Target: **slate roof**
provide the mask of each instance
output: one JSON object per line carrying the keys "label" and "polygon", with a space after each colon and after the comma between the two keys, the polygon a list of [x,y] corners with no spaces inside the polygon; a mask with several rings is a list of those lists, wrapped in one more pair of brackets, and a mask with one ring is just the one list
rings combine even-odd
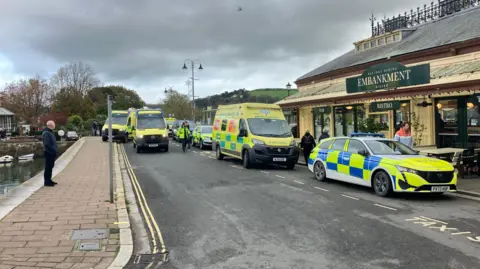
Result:
{"label": "slate roof", "polygon": [[363,51],[357,51],[354,49],[335,59],[300,77],[297,81],[332,71],[369,62],[423,50],[468,40],[480,37],[480,5],[442,18],[437,20],[410,28],[408,30],[415,30],[409,35],[401,40],[401,41]]}
{"label": "slate roof", "polygon": [[10,111],[4,108],[0,107],[0,116],[12,116],[15,114]]}

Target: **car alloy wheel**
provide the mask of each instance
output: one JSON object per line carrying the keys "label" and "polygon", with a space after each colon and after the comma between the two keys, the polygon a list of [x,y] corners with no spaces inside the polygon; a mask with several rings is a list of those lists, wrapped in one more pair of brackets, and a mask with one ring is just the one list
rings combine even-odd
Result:
{"label": "car alloy wheel", "polygon": [[321,181],[325,181],[326,178],[326,174],[324,166],[321,161],[317,161],[314,165],[314,174],[317,180]]}

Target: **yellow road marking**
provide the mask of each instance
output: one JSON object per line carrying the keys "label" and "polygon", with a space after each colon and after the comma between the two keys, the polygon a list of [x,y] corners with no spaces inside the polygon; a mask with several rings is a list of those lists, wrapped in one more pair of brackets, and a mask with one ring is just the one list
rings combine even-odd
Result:
{"label": "yellow road marking", "polygon": [[[131,179],[134,181],[134,185],[137,190],[137,191],[140,195],[138,196],[143,202],[153,225],[155,229],[159,239],[161,247],[161,253],[166,253],[166,248],[162,234],[156,221],[152,213],[141,188],[137,178],[131,167],[131,165],[126,154],[124,147],[122,147],[124,156],[127,164],[129,168],[130,174],[132,175]],[[148,225],[149,221],[148,220],[147,214],[145,213],[145,209],[143,209],[144,216],[147,221],[147,225],[149,228],[151,232],[152,236],[152,241],[154,241],[154,248],[153,252],[154,254],[158,252],[153,230],[151,226]],[[143,207],[142,204],[141,202],[141,207]]]}

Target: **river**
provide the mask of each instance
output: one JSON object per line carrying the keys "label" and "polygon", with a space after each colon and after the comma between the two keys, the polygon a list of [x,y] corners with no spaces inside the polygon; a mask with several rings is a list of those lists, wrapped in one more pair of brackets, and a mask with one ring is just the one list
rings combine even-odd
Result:
{"label": "river", "polygon": [[8,164],[0,164],[0,194],[4,194],[8,192],[8,190],[28,180],[33,177],[44,169],[44,158],[35,158],[34,160],[23,162],[15,162]]}

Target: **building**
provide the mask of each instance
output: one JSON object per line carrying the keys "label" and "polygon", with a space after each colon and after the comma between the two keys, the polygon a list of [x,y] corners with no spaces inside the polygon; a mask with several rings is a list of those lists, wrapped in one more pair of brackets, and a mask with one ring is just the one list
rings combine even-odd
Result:
{"label": "building", "polygon": [[207,108],[203,110],[202,111],[202,123],[209,125],[212,125],[215,117],[215,112],[216,114],[217,109],[215,109],[211,106],[207,106]]}
{"label": "building", "polygon": [[10,111],[4,108],[0,107],[0,128],[3,128],[1,129],[9,131],[13,130],[14,125],[13,124],[13,120],[14,114]]}
{"label": "building", "polygon": [[277,103],[284,109],[298,111],[297,118],[300,135],[309,128],[317,139],[323,131],[332,136],[343,136],[358,131],[368,131],[372,126],[367,119],[374,119],[375,127],[389,137],[393,137],[397,126],[402,122],[411,122],[416,146],[429,146],[466,148],[471,147],[480,148],[480,116],[479,112],[480,84],[480,1],[444,0],[392,18],[375,23],[372,18],[372,37],[354,43],[352,50],[304,75],[295,81],[300,92]]}

